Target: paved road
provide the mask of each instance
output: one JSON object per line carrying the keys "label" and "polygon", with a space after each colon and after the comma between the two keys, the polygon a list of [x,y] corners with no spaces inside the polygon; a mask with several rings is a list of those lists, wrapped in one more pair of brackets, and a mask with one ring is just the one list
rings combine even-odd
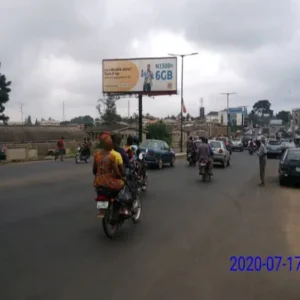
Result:
{"label": "paved road", "polygon": [[[267,256],[272,255],[300,255],[299,233],[300,190],[278,187],[276,181],[276,161],[268,161],[268,185],[264,188],[257,187],[257,158],[244,153],[233,153],[232,166],[227,169],[217,168],[212,182],[205,184],[198,180],[196,169],[187,167],[182,159],[174,169],[150,170],[150,181],[149,190],[143,198],[143,218],[139,226],[127,223],[114,241],[108,240],[104,235],[96,215],[90,165],[75,165],[73,161],[57,162],[43,162],[31,164],[1,166],[0,207],[0,298],[12,300],[26,299],[31,300],[79,300],[86,299],[125,300],[206,299],[230,299],[234,300],[263,299],[300,299],[299,273],[282,270],[275,272],[230,272],[229,258],[233,255]],[[18,172],[17,179],[12,179],[13,172]],[[3,182],[4,169],[6,176]]]}

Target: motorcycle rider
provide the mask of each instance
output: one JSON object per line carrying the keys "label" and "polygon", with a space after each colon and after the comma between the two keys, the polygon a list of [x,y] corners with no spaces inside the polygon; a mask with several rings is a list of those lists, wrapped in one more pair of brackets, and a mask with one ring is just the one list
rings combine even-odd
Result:
{"label": "motorcycle rider", "polygon": [[187,142],[187,155],[192,151],[193,145],[193,137],[191,136]]}
{"label": "motorcycle rider", "polygon": [[212,150],[208,144],[208,140],[204,137],[201,137],[201,141],[203,142],[199,145],[199,163],[203,160],[207,161],[208,172],[211,177],[213,175],[212,170],[213,165],[212,160]]}
{"label": "motorcycle rider", "polygon": [[90,140],[86,137],[84,139],[83,145],[82,143],[81,149],[82,155],[87,156],[89,157],[91,154],[91,144]]}
{"label": "motorcycle rider", "polygon": [[122,138],[121,136],[117,134],[113,134],[111,137],[113,141],[114,146],[114,150],[120,154],[122,158],[123,162],[125,168],[129,168],[130,167],[130,163],[127,155],[124,149],[120,146]]}

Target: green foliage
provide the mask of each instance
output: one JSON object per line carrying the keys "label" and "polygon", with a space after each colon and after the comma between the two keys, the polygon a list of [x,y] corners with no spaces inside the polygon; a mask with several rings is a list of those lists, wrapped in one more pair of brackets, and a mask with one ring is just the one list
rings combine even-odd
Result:
{"label": "green foliage", "polygon": [[277,119],[281,119],[282,120],[284,124],[288,124],[290,120],[291,116],[290,112],[288,111],[281,111],[277,113],[276,117]]}
{"label": "green foliage", "polygon": [[9,119],[9,117],[4,114],[5,108],[5,106],[4,106],[9,100],[9,94],[11,91],[10,87],[11,85],[11,81],[7,81],[6,76],[0,73],[0,122],[1,120],[6,126]]}
{"label": "green foliage", "polygon": [[30,115],[25,119],[24,124],[27,125],[32,125],[32,120]]}
{"label": "green foliage", "polygon": [[110,124],[118,122],[122,120],[121,116],[117,114],[116,106],[116,102],[119,98],[118,96],[110,95],[103,99],[99,99],[96,108],[99,114],[101,121]]}
{"label": "green foliage", "polygon": [[158,122],[154,124],[149,124],[147,127],[147,138],[150,139],[155,139],[162,140],[168,143],[168,145],[171,145],[172,143],[172,137],[170,132],[168,129],[167,125],[161,121]]}
{"label": "green foliage", "polygon": [[273,111],[271,109],[271,102],[270,104],[269,100],[258,100],[253,106],[253,110],[255,114],[262,115],[262,116],[269,115],[273,116]]}
{"label": "green foliage", "polygon": [[80,116],[73,118],[70,120],[70,124],[75,124],[84,125],[93,126],[94,124],[94,118],[90,117],[92,116],[86,115],[84,116]]}

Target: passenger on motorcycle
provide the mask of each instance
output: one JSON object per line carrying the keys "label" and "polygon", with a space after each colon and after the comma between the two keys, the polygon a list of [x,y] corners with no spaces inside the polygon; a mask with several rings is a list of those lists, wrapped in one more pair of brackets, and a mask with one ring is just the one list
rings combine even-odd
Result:
{"label": "passenger on motorcycle", "polygon": [[207,138],[203,137],[201,138],[202,142],[199,146],[199,165],[201,161],[207,161],[207,164],[209,175],[213,176],[212,171],[213,165],[212,154],[213,154],[212,150],[208,144]]}
{"label": "passenger on motorcycle", "polygon": [[[94,184],[95,188],[102,187],[107,188],[113,191],[118,192],[123,188],[124,184],[124,180],[122,179],[122,175],[118,166],[116,157],[112,151],[113,149],[113,142],[110,135],[106,134],[102,134],[100,137],[100,140],[102,143],[103,148],[94,153],[93,173],[95,176],[94,180]],[[116,153],[120,155],[117,151]]]}

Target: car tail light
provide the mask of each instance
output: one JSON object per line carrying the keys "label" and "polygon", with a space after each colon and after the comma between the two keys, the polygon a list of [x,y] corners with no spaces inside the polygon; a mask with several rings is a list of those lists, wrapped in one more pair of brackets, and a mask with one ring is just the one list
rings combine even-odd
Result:
{"label": "car tail light", "polygon": [[219,153],[223,153],[223,150],[221,149],[219,149]]}

